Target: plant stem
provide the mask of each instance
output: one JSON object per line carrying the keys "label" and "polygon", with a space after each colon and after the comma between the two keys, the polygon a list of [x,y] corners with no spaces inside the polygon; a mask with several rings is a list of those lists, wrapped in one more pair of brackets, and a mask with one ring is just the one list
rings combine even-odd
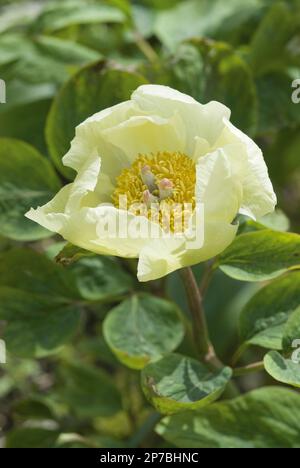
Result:
{"label": "plant stem", "polygon": [[138,448],[142,446],[143,442],[149,438],[149,433],[150,435],[156,425],[162,417],[162,415],[158,413],[154,412],[156,413],[151,413],[144,423],[143,424],[131,438],[128,443],[128,446],[134,448]]}
{"label": "plant stem", "polygon": [[[203,303],[203,299],[192,270],[189,266],[181,270],[180,271],[185,288],[193,321],[193,332],[194,340],[200,359],[208,364],[213,369],[219,369],[224,367],[224,364],[220,361],[215,352],[215,350],[210,340],[208,330]],[[227,397],[233,398],[240,394],[234,383],[232,381],[228,383],[226,390]]]}
{"label": "plant stem", "polygon": [[187,295],[187,297],[193,321],[193,332],[195,344],[200,358],[216,367],[224,367],[217,357],[213,346],[210,341],[203,303],[203,299],[197,284],[195,277],[191,268],[187,267],[180,271]]}
{"label": "plant stem", "polygon": [[233,369],[233,375],[234,377],[243,376],[252,373],[259,372],[263,370],[264,370],[264,363],[262,362],[258,362],[242,367]]}
{"label": "plant stem", "polygon": [[213,261],[208,261],[205,265],[205,270],[203,275],[201,279],[201,282],[199,286],[200,293],[203,297],[204,296],[207,290],[213,275],[214,271],[215,260],[211,260]]}
{"label": "plant stem", "polygon": [[134,35],[137,46],[149,61],[150,63],[154,63],[158,61],[159,58],[156,52],[150,44],[144,38],[140,33],[138,30],[134,30]]}
{"label": "plant stem", "polygon": [[231,362],[231,367],[233,367],[237,364],[241,357],[248,347],[248,345],[247,343],[243,343],[237,350],[233,356]]}

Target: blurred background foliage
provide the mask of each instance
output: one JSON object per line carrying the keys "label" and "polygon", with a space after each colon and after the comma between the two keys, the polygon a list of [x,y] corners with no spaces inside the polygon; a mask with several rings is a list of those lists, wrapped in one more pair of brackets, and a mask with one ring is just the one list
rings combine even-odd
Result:
{"label": "blurred background foliage", "polygon": [[[62,166],[61,158],[68,149],[76,125],[93,113],[128,98],[137,85],[149,82],[168,85],[191,95],[202,103],[217,99],[231,108],[233,122],[257,141],[263,150],[278,197],[280,210],[263,224],[276,230],[300,232],[300,106],[292,103],[292,81],[300,76],[300,0],[275,1],[271,0],[73,0],[43,1],[1,0],[0,5],[0,76],[7,84],[7,103],[0,106],[0,318],[0,332],[4,332],[8,347],[8,363],[0,367],[0,439],[8,447],[78,447],[164,446],[165,442],[153,430],[157,417],[141,393],[138,373],[121,365],[104,340],[102,330],[106,312],[121,303],[125,314],[129,314],[130,305],[122,301],[137,288],[133,264],[110,258],[86,256],[63,267],[52,261],[63,246],[61,241],[22,216],[32,206],[40,205],[49,200],[60,187],[73,177],[73,173]],[[225,363],[237,347],[237,324],[240,311],[262,284],[235,281],[217,270],[206,297],[206,308],[212,340]],[[166,284],[169,297],[179,304],[185,316],[187,306],[178,276],[174,273]],[[242,392],[273,381],[264,373],[238,380]],[[168,336],[170,351],[176,348],[182,337],[182,330],[180,324],[172,337]],[[160,295],[162,285],[155,282],[144,286],[144,293]],[[178,349],[182,352],[194,356],[186,337]],[[241,233],[259,228],[248,222],[241,222]],[[255,359],[263,354],[257,347],[248,352]],[[194,269],[199,279],[205,267],[200,266]],[[159,325],[159,318],[152,316],[155,325]]]}

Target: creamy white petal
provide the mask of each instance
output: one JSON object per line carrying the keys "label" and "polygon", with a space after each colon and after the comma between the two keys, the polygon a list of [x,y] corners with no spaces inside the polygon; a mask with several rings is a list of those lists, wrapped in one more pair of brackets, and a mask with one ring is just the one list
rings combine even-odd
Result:
{"label": "creamy white petal", "polygon": [[220,103],[213,101],[203,106],[191,97],[168,87],[157,85],[143,85],[133,93],[132,98],[142,111],[168,118],[176,112],[180,115],[185,125],[187,138],[185,151],[188,155],[192,156],[194,152],[197,137],[205,139],[212,146],[220,134],[224,127],[223,117],[230,118],[230,110]]}
{"label": "creamy white petal", "polygon": [[81,202],[84,196],[90,192],[94,191],[97,184],[99,175],[100,173],[101,161],[96,152],[92,152],[82,165],[79,172],[71,186],[68,200],[66,204],[65,209],[66,213],[71,213],[81,208]]}
{"label": "creamy white petal", "polygon": [[106,141],[116,146],[125,152],[127,158],[131,163],[137,158],[139,154],[149,154],[161,151],[168,151],[172,152],[179,151],[184,151],[186,140],[185,128],[179,115],[176,113],[169,118],[160,117],[155,115],[149,116],[135,116],[116,126],[102,132]]}
{"label": "creamy white petal", "polygon": [[[101,171],[106,177],[106,186],[110,185],[113,189],[114,183],[116,178],[122,170],[130,165],[131,161],[126,158],[126,154],[119,148],[112,144],[107,142],[103,137],[103,130],[109,127],[114,126],[127,119],[133,115],[135,107],[131,101],[127,101],[108,109],[106,109],[90,117],[76,128],[76,133],[75,137],[71,143],[71,147],[69,151],[63,158],[63,163],[77,171],[79,176],[75,179],[76,187],[74,190],[77,194],[75,198],[80,201],[79,186],[79,179],[83,177],[82,175],[88,165],[96,167],[101,162]],[[97,199],[99,199],[99,203],[107,201],[107,197],[101,184],[101,181],[98,180],[93,189],[97,192]]]}
{"label": "creamy white petal", "polygon": [[204,230],[204,242],[201,248],[193,248],[194,244],[182,239],[176,239],[158,240],[149,244],[142,249],[139,257],[138,268],[138,277],[139,281],[144,282],[161,278],[179,269],[205,261],[219,254],[223,251],[231,244],[235,237],[237,232],[238,226],[225,222],[211,220],[205,223]]}
{"label": "creamy white petal", "polygon": [[262,152],[255,142],[225,119],[225,127],[216,144],[220,147],[233,143],[237,143],[241,144],[241,150],[239,154],[240,159],[244,161],[245,168],[243,172],[242,185],[243,183],[243,200],[241,205],[240,212],[256,219],[274,211],[277,201],[269,176],[268,171]]}
{"label": "creamy white petal", "polygon": [[216,220],[225,221],[231,223],[238,213],[240,209],[243,198],[243,190],[241,173],[243,166],[238,160],[236,164],[233,163],[239,150],[239,145],[229,145],[225,148],[221,148],[212,153],[200,158],[196,166],[196,173],[197,177],[196,186],[196,197],[197,203],[202,203],[204,206],[205,223],[209,220]]}
{"label": "creamy white petal", "polygon": [[150,222],[145,216],[135,216],[129,212],[124,210],[119,210],[112,205],[102,205],[95,208],[83,208],[72,213],[68,218],[68,223],[66,223],[60,233],[66,240],[76,245],[99,254],[106,254],[130,258],[137,258],[144,247],[150,243],[156,242],[156,236],[159,240],[163,235],[160,226]]}
{"label": "creamy white petal", "polygon": [[207,140],[205,138],[201,137],[195,137],[195,141],[194,152],[192,155],[192,159],[196,162],[198,161],[200,157],[204,156],[210,152],[211,152],[211,147]]}
{"label": "creamy white petal", "polygon": [[196,249],[188,248],[182,257],[182,262],[181,260],[182,267],[193,265],[203,262],[218,255],[222,252],[232,243],[236,236],[238,228],[238,225],[232,225],[232,224],[217,220],[210,220],[205,222],[204,233],[204,243],[201,249]]}
{"label": "creamy white petal", "polygon": [[97,237],[93,244],[101,249],[105,248],[109,254],[129,258],[137,258],[144,247],[153,241],[153,237],[157,236],[158,238],[162,236],[162,231],[159,225],[151,222],[144,216],[137,216],[125,210],[121,210],[111,205],[99,207],[97,211],[98,220],[97,225]]}
{"label": "creamy white petal", "polygon": [[184,251],[184,240],[180,239],[158,239],[160,240],[153,241],[147,245],[141,250],[138,263],[138,271],[137,275],[139,281],[144,282],[158,279],[182,267],[182,263],[181,258]]}
{"label": "creamy white petal", "polygon": [[[130,101],[125,102],[99,112],[90,117],[76,127],[75,137],[71,143],[71,147],[67,154],[63,157],[63,163],[67,166],[72,168],[78,172],[91,152],[97,151],[100,157],[103,142],[102,143],[101,132],[105,129],[117,125],[132,116],[134,111],[134,104]],[[109,158],[107,165],[109,169],[112,165],[114,169],[118,163],[125,164],[122,160],[123,155],[118,152],[110,151],[112,152],[106,156]]]}
{"label": "creamy white petal", "polygon": [[65,208],[68,201],[71,189],[73,184],[68,184],[61,189],[52,200],[43,206],[36,209],[31,208],[31,210],[24,215],[29,219],[36,222],[47,229],[53,232],[61,233],[62,229],[67,224],[69,217],[65,212]]}

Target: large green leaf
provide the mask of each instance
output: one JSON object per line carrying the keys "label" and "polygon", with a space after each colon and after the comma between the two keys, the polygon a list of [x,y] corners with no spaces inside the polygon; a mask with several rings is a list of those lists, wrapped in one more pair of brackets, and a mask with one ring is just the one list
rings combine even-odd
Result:
{"label": "large green leaf", "polygon": [[293,360],[285,358],[279,353],[276,351],[271,351],[264,357],[264,366],[267,372],[276,380],[283,383],[300,388],[300,362],[293,362]]}
{"label": "large green leaf", "polygon": [[21,357],[43,357],[54,352],[68,340],[73,336],[79,324],[80,314],[80,310],[76,306],[55,302],[51,302],[48,297],[23,291],[17,289],[5,287],[0,287],[0,320],[6,321],[3,337],[7,345],[9,351]]}
{"label": "large green leaf", "polygon": [[19,421],[25,421],[29,419],[40,420],[52,420],[54,417],[53,411],[51,409],[47,404],[43,397],[38,397],[34,396],[29,398],[18,401],[13,405],[13,411],[14,417],[17,417]]}
{"label": "large green leaf", "polygon": [[266,229],[261,231],[248,233],[238,236],[235,240],[219,257],[219,266],[224,272],[235,279],[247,281],[261,281],[274,278],[293,268],[300,267],[300,235],[292,233],[285,233]]}
{"label": "large green leaf", "polygon": [[37,4],[29,4],[26,2],[21,2],[5,1],[1,1],[2,4],[10,3],[9,7],[1,9],[0,26],[0,33],[2,34],[8,30],[12,29],[16,26],[21,26],[23,29],[25,25],[27,26],[39,13],[39,8],[37,8]]}
{"label": "large green leaf", "polygon": [[104,323],[104,336],[110,348],[122,363],[134,369],[141,369],[151,360],[159,357],[174,350],[179,345],[183,338],[184,332],[184,328],[180,313],[176,305],[170,302],[148,295],[136,295],[131,298],[123,302],[109,313]]}
{"label": "large green leaf", "polygon": [[90,2],[79,0],[64,0],[63,2],[59,1],[53,2],[45,8],[32,26],[33,31],[42,31],[51,32],[68,27],[69,26],[81,24],[104,23],[117,23],[124,22],[125,16],[119,9],[109,5],[100,4],[96,1]]}
{"label": "large green leaf", "polygon": [[282,210],[276,209],[275,211],[264,216],[260,218],[255,221],[251,219],[246,216],[240,215],[238,220],[239,222],[239,229],[238,233],[243,234],[249,232],[258,231],[263,230],[267,228],[272,230],[286,232],[290,229],[290,222],[288,218]]}
{"label": "large green leaf", "polygon": [[155,26],[155,32],[158,37],[168,48],[173,49],[177,44],[183,40],[199,36],[205,36],[224,39],[229,37],[255,16],[259,11],[263,2],[259,0],[245,0],[243,3],[238,0],[228,0],[225,2],[222,0],[216,0],[212,2],[211,0],[186,0],[173,8],[163,11],[157,15],[157,20]]}
{"label": "large green leaf", "polygon": [[78,290],[77,291],[75,280],[71,274],[61,266],[57,265],[45,256],[33,250],[29,249],[14,248],[0,253],[0,285],[19,289],[33,294],[44,295],[56,301],[66,302],[80,297]]}
{"label": "large green leaf", "polygon": [[7,34],[0,37],[0,51],[4,51],[4,57],[2,57],[2,65],[6,63],[5,72],[1,74],[8,83],[12,80],[18,80],[22,82],[38,85],[45,83],[61,84],[69,78],[71,74],[81,66],[87,63],[101,58],[101,54],[89,48],[69,40],[47,36],[37,35],[33,37],[21,33],[15,34]]}
{"label": "large green leaf", "polygon": [[164,414],[171,414],[188,410],[194,410],[207,405],[219,398],[229,381],[232,375],[231,369],[227,367],[220,370],[212,371],[203,364],[193,359],[177,354],[170,354],[157,361],[149,364],[142,370],[142,384],[144,392],[147,398],[156,408],[160,412]]}
{"label": "large green leaf", "polygon": [[58,179],[49,162],[45,159],[32,147],[20,141],[2,138],[0,141],[0,197],[1,201],[0,208],[0,233],[4,236],[17,240],[26,241],[39,239],[51,235],[49,232],[24,217],[24,214],[32,207],[40,206],[49,201],[60,187]]}
{"label": "large green leaf", "polygon": [[106,417],[111,416],[118,412],[122,409],[121,397],[118,391],[108,376],[103,371],[89,366],[77,364],[70,364],[62,369],[62,373],[64,381],[64,385],[59,392],[61,398],[79,417],[86,418],[94,418],[98,416],[102,416]]}
{"label": "large green leaf", "polygon": [[291,314],[299,307],[300,301],[300,272],[293,272],[283,277],[277,279],[259,291],[248,303],[243,310],[240,317],[240,333],[242,342],[260,346],[270,349],[282,350],[282,340],[285,326]]}
{"label": "large green leaf", "polygon": [[133,287],[133,280],[121,267],[117,260],[117,259],[104,256],[93,255],[84,257],[78,261],[73,263],[68,269],[73,275],[78,289],[82,298],[88,301],[114,302],[121,296],[129,292]]}
{"label": "large green leaf", "polygon": [[[291,98],[292,90],[291,86],[292,80],[288,73],[284,72],[273,72],[263,76],[256,80],[257,89],[259,100],[259,119],[258,134],[261,135],[273,133],[277,132],[282,129],[293,128],[300,124],[300,117],[299,106],[295,105]],[[276,158],[276,163],[281,165],[286,163],[285,159],[282,155],[283,162],[280,158]],[[289,137],[286,144],[290,145],[291,141]],[[280,153],[277,146],[276,151]],[[297,137],[299,137],[299,133],[297,131]],[[277,99],[273,99],[275,95]],[[286,146],[283,150],[286,151]]]}
{"label": "large green leaf", "polygon": [[[300,134],[300,125],[298,124],[295,128],[285,129],[278,133],[274,139],[271,145],[266,153],[266,157],[272,181],[283,188],[284,187],[289,186],[293,191],[293,182],[296,186],[294,187],[297,191],[297,177],[296,175],[299,169],[299,160]],[[296,205],[294,211],[297,212],[298,204],[298,199],[290,198],[287,197],[286,210],[290,210],[290,206],[291,202]],[[293,104],[294,108],[298,113],[299,118],[299,104],[297,105]],[[281,157],[275,157],[278,153]],[[293,213],[293,207],[291,211]]]}
{"label": "large green leaf", "polygon": [[48,249],[48,254],[51,258],[55,258],[56,262],[67,267],[64,271],[71,273],[79,293],[84,300],[92,302],[114,302],[134,288],[134,279],[121,267],[121,263],[115,258],[107,256],[101,256],[75,246],[71,244],[65,244],[61,250],[60,244],[55,244]]}
{"label": "large green leaf", "polygon": [[[7,137],[22,140],[32,145],[44,154],[46,154],[47,148],[44,136],[44,129],[48,113],[52,102],[48,95],[53,93],[53,87],[43,90],[38,86],[36,86],[36,95],[34,98],[31,94],[34,87],[22,87],[22,96],[16,96],[15,87],[10,86],[10,81],[7,87],[7,95],[8,103],[0,106],[0,137]],[[39,97],[40,90],[47,95],[44,97]],[[26,97],[32,98],[23,102]],[[22,103],[17,103],[19,98]],[[17,102],[14,102],[14,96],[15,98]]]}
{"label": "large green leaf", "polygon": [[299,306],[290,316],[284,328],[283,332],[283,336],[282,343],[283,351],[286,353],[292,352],[295,348],[300,346],[300,299],[299,302]]}
{"label": "large green leaf", "polygon": [[55,430],[40,428],[27,428],[25,427],[12,430],[7,437],[6,444],[6,448],[54,448],[59,435],[59,432]]}
{"label": "large green leaf", "polygon": [[226,402],[217,403],[194,413],[188,412],[165,418],[157,427],[157,432],[169,442],[181,448],[300,448],[300,395],[293,391],[276,387],[266,387],[257,390],[233,400]]}
{"label": "large green leaf", "polygon": [[[211,41],[204,38],[194,38],[188,42],[192,44],[200,51],[204,64],[203,77],[200,78],[205,81],[203,101],[207,102],[212,100],[216,100],[221,102],[230,108],[232,122],[248,134],[253,134],[256,129],[258,117],[258,111],[257,92],[252,73],[249,66],[235,50],[225,42]],[[242,110],[247,108],[247,113]]]}
{"label": "large green leaf", "polygon": [[84,68],[69,80],[58,95],[51,109],[48,120],[47,127],[47,140],[51,156],[58,169],[65,175],[72,177],[73,172],[62,165],[61,159],[68,150],[71,142],[75,134],[75,127],[80,123],[93,114],[101,110],[114,105],[122,101],[129,99],[132,92],[140,85],[146,83],[145,79],[135,73],[111,67],[105,62],[101,62]]}
{"label": "large green leaf", "polygon": [[73,336],[79,324],[80,316],[80,308],[75,304],[81,300],[80,292],[77,287],[73,274],[44,256],[32,250],[19,248],[0,252],[0,317],[7,322],[4,331],[4,335],[9,351],[22,357],[43,356],[53,353],[69,339]]}
{"label": "large green leaf", "polygon": [[292,61],[291,53],[288,44],[297,30],[297,21],[288,4],[279,0],[271,7],[268,13],[260,24],[250,44],[250,55],[249,60],[255,74],[261,75],[271,70],[281,69],[285,65]]}

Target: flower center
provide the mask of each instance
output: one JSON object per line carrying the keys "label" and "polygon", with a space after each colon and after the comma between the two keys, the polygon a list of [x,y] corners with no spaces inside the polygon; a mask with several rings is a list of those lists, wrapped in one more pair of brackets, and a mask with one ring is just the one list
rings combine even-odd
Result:
{"label": "flower center", "polygon": [[[164,226],[164,216],[162,212],[171,211],[171,229],[174,230],[174,221],[176,217],[176,213],[183,212],[189,209],[191,213],[195,207],[195,194],[196,172],[195,163],[186,155],[179,152],[159,152],[155,154],[147,155],[140,154],[131,167],[123,170],[116,180],[116,187],[112,197],[115,206],[119,208],[122,203],[122,197],[126,196],[127,209],[130,211],[135,211],[135,214],[141,214],[150,218],[153,213],[153,207],[158,206],[160,213],[159,217],[157,221]],[[141,208],[138,213],[131,208],[139,205],[145,205],[144,212]]]}

